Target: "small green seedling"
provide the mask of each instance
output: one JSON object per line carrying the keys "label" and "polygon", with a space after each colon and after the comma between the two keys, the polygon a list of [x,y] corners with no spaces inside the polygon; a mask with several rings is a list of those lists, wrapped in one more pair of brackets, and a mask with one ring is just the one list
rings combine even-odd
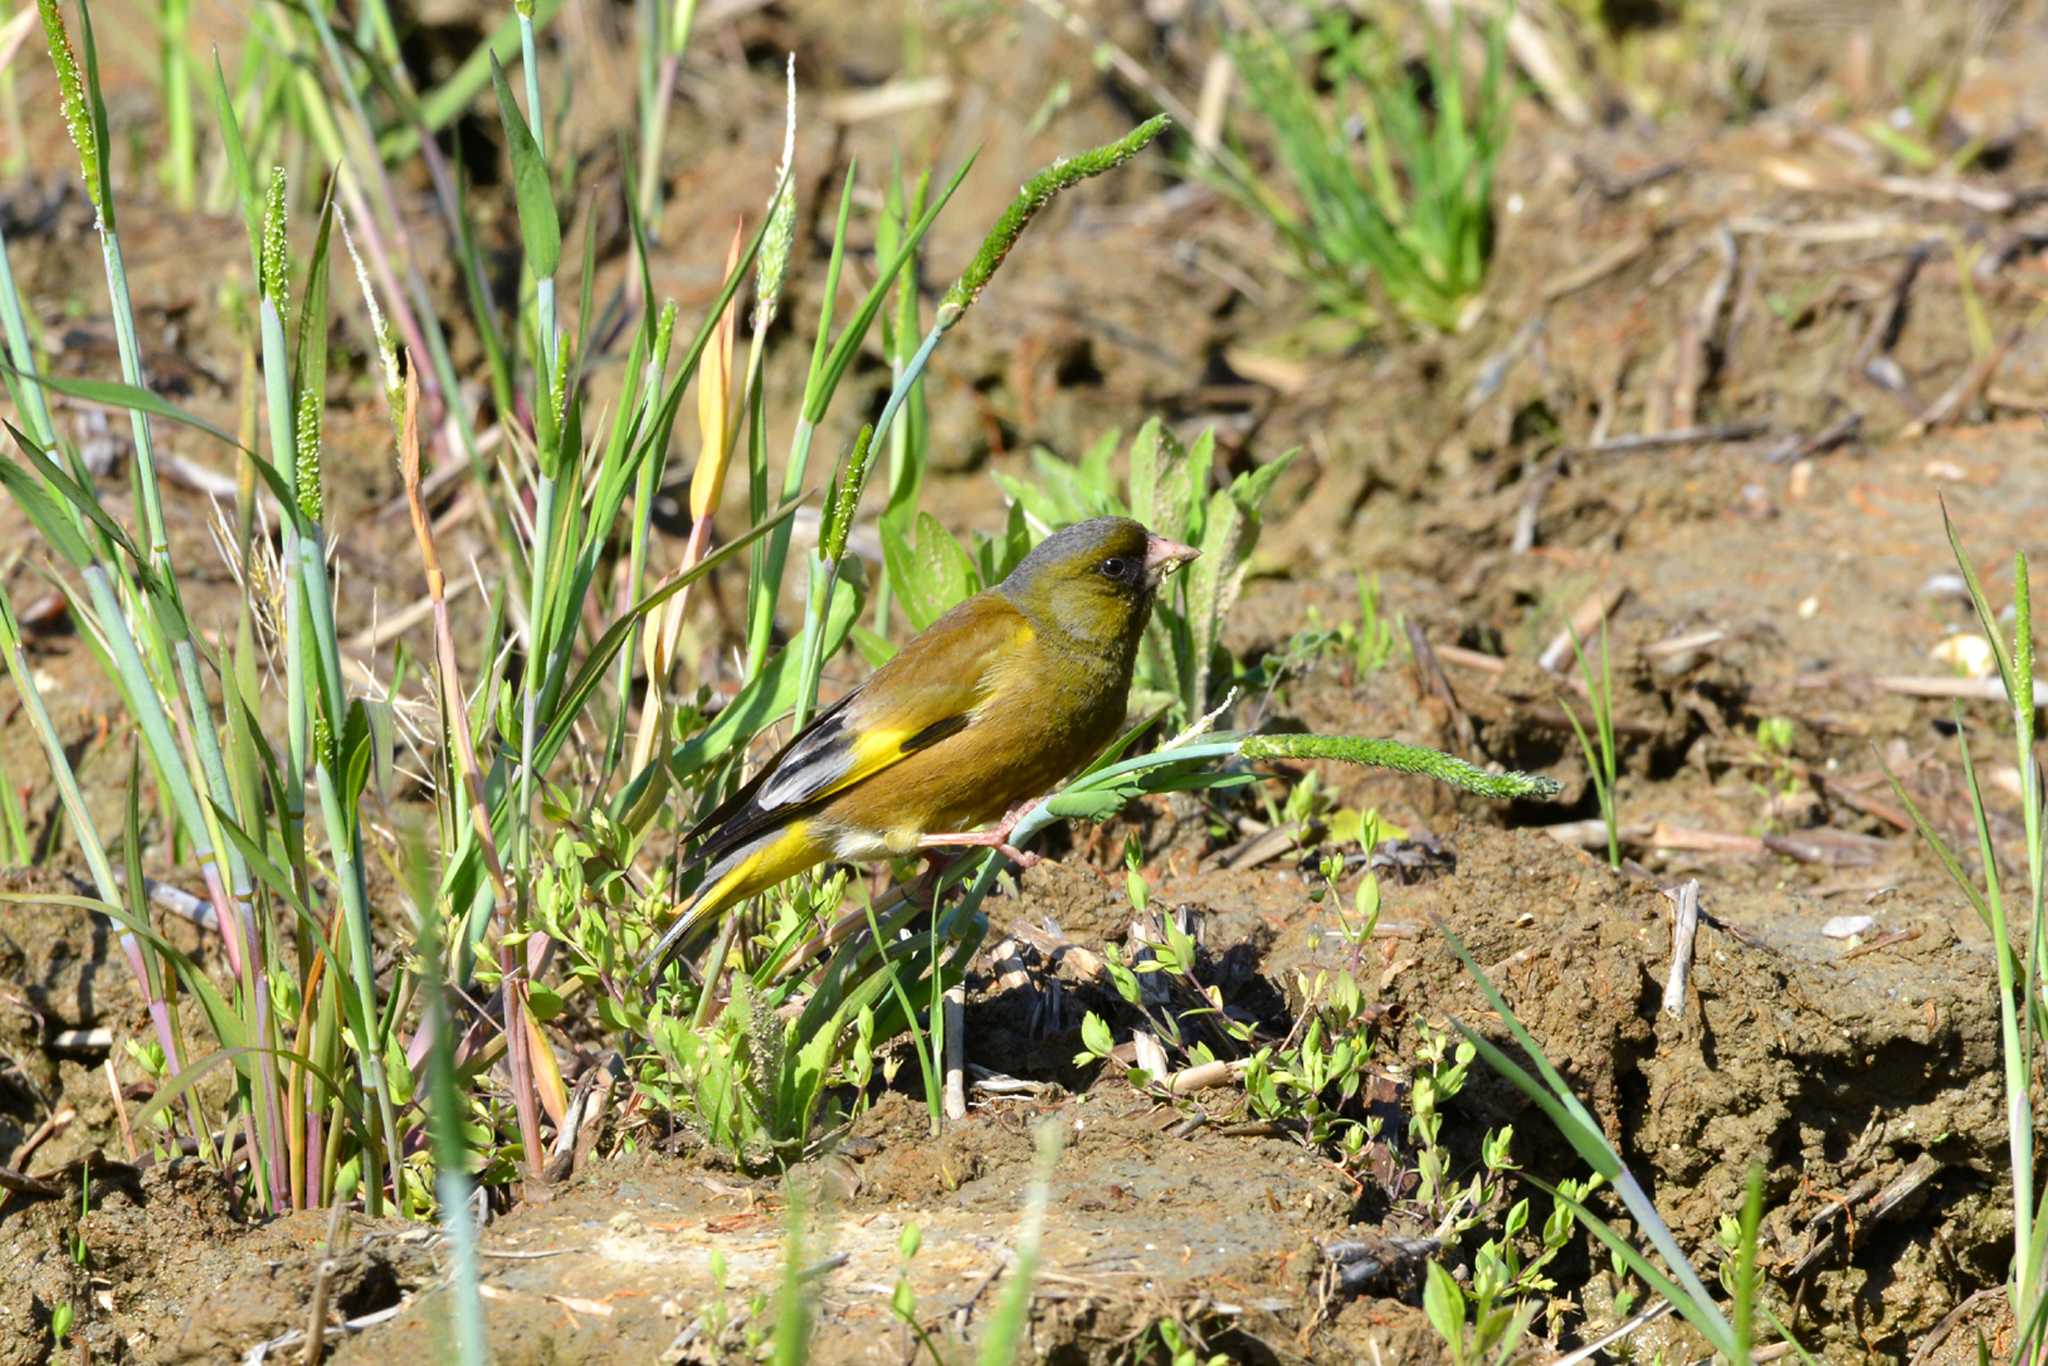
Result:
{"label": "small green seedling", "polygon": [[917,1300],[909,1278],[910,1269],[922,1245],[921,1227],[914,1222],[905,1225],[899,1239],[899,1273],[891,1295],[891,1313],[907,1327],[930,1357],[935,1366],[944,1366],[944,1360],[917,1317]]}
{"label": "small green seedling", "polygon": [[1605,832],[1610,866],[1618,869],[1621,865],[1617,800],[1617,752],[1613,720],[1613,687],[1607,627],[1603,618],[1599,642],[1600,667],[1596,674],[1574,629],[1567,627],[1594,718],[1597,746],[1568,705],[1560,701],[1585,758],[1595,791]]}

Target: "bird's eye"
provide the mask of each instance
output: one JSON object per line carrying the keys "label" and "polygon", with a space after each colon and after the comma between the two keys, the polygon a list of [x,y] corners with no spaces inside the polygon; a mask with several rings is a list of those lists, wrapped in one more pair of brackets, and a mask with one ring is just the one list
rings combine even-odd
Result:
{"label": "bird's eye", "polygon": [[1114,580],[1123,580],[1128,576],[1129,561],[1122,557],[1113,556],[1103,560],[1097,568],[1104,576]]}

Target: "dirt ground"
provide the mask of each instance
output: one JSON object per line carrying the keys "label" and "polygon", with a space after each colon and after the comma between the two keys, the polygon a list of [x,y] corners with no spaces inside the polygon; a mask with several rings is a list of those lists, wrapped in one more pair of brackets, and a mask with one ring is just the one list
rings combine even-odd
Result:
{"label": "dirt ground", "polygon": [[[1285,1013],[1303,974],[1354,966],[1378,1016],[1392,1134],[1422,1031],[1490,1014],[1433,925],[1460,935],[1619,1146],[1689,1250],[1706,1252],[1754,1162],[1765,1169],[1764,1264],[1789,1327],[1825,1361],[1963,1361],[1996,1334],[2011,1237],[1992,959],[1986,932],[1913,833],[1883,776],[1887,765],[1939,829],[1971,845],[1950,703],[1912,681],[1955,674],[1933,651],[1975,625],[1942,530],[1943,501],[2003,608],[2013,550],[2042,551],[2048,213],[2041,7],[2012,5],[1965,65],[1946,134],[1991,148],[1965,185],[1888,173],[1845,128],[1888,108],[1883,72],[1955,37],[1942,6],[1736,5],[1677,57],[1652,23],[1584,127],[1535,95],[1518,104],[1484,313],[1456,338],[1385,337],[1330,353],[1303,344],[1312,314],[1270,235],[1210,188],[1151,158],[1060,203],[932,365],[936,513],[955,529],[996,525],[1002,473],[1159,413],[1187,435],[1213,425],[1225,471],[1304,449],[1282,482],[1229,643],[1249,660],[1348,610],[1358,568],[1435,651],[1362,679],[1330,656],[1243,704],[1243,720],[1412,740],[1563,780],[1563,804],[1494,806],[1410,778],[1329,766],[1318,774],[1339,805],[1376,808],[1429,855],[1386,883],[1381,936],[1354,960],[1313,891],[1314,847],[1237,866],[1191,810],[1167,800],[1070,845],[1000,901],[968,994],[967,1061],[1030,1087],[976,1090],[967,1120],[931,1138],[912,1066],[831,1150],[799,1167],[820,1360],[911,1361],[923,1350],[889,1311],[901,1273],[944,1360],[966,1360],[1009,1279],[1041,1121],[1062,1133],[1030,1330],[1035,1356],[1065,1362],[1159,1360],[1162,1319],[1234,1361],[1429,1362],[1442,1351],[1420,1311],[1413,1211],[1297,1141],[1149,1101],[1112,1070],[1075,1067],[1081,1016],[1114,998],[1045,943],[1122,943],[1133,917],[1116,851],[1138,831],[1154,907],[1187,907],[1253,1009]],[[142,1009],[105,927],[52,903],[0,911],[0,1164],[37,1180],[0,1203],[0,1365],[48,1360],[52,1307],[76,1305],[82,1361],[293,1359],[319,1284],[335,1319],[364,1321],[332,1349],[345,1362],[442,1359],[444,1249],[416,1226],[255,1216],[198,1164],[123,1165],[114,1088],[141,1095],[120,1041],[142,1034]],[[757,213],[779,145],[782,52],[799,55],[803,227],[786,316],[813,318],[829,209],[845,166],[978,164],[931,239],[928,276],[943,283],[1031,170],[1151,112],[1146,94],[1033,5],[865,7],[791,1],[719,7],[681,82],[654,289],[701,310],[735,215]],[[701,1361],[745,1352],[784,1266],[786,1189],[676,1141],[611,1152],[494,1212],[481,1240],[492,1348],[502,1362]],[[237,223],[171,212],[148,177],[120,185],[147,364],[169,398],[233,427],[243,342],[223,320],[215,291],[248,264]],[[34,170],[0,189],[13,267],[65,373],[104,375],[112,362],[87,206],[71,180],[37,37],[17,60]],[[366,632],[420,590],[385,433],[349,360],[329,428],[346,632]],[[1610,602],[1628,869],[1613,873],[1583,824],[1598,813],[1544,648],[1589,598]],[[52,628],[31,643],[90,798],[117,829],[129,748],[116,701],[83,641]],[[1171,89],[1192,93],[1215,45],[1208,5],[1079,7]],[[627,11],[574,5],[550,61],[588,61],[569,134],[604,165],[632,88],[603,41]],[[45,856],[0,889],[35,896],[78,891],[52,788],[11,689],[0,701],[0,761],[22,790]],[[1450,1109],[1450,1144],[1469,1163],[1485,1128],[1514,1124],[1517,1157],[1538,1176],[1574,1175],[1572,1154],[1510,1087],[1479,1071]],[[221,629],[240,590],[212,550],[207,499],[177,488],[168,505],[200,626]],[[1965,700],[2009,870],[2019,839],[2008,718]],[[1697,878],[1705,912],[1679,1014],[1660,1008],[1673,951],[1671,886]],[[147,146],[156,107],[135,48],[110,50],[111,112]],[[942,98],[886,118],[861,117],[853,97],[910,77],[942,79]],[[16,603],[48,592],[22,515],[0,507]],[[770,411],[791,411],[811,339],[789,334],[770,352]],[[1668,1316],[1635,1334],[1633,1360],[1698,1360],[1701,1341]],[[1562,1292],[1597,1319],[1613,1292],[1604,1259],[1561,1262]],[[1339,1288],[1330,1247],[1364,1242],[1387,1269],[1358,1292]],[[218,470],[226,461],[192,432],[165,431],[169,449]],[[123,435],[80,406],[61,419],[124,453]],[[1765,718],[1791,722],[1789,754],[1758,746]],[[433,21],[452,44],[476,18],[458,4]],[[511,242],[508,193],[478,230]],[[914,1221],[924,1249],[904,1273],[897,1239]],[[1722,78],[1739,68],[1754,103],[1736,110]],[[352,651],[373,671],[391,655],[365,636]],[[693,1324],[714,1303],[728,1331],[716,1341]],[[1822,932],[1845,916],[1870,917],[1852,940]]]}

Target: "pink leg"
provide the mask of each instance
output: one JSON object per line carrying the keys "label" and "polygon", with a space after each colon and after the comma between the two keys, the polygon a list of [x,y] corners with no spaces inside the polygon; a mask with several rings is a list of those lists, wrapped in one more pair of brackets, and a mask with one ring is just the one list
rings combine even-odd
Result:
{"label": "pink leg", "polygon": [[1013,807],[992,829],[975,832],[927,834],[921,837],[918,844],[919,849],[946,847],[993,847],[1022,869],[1030,869],[1042,860],[1039,855],[1018,849],[1009,843],[1010,836],[1023,816],[1036,802],[1032,802]]}

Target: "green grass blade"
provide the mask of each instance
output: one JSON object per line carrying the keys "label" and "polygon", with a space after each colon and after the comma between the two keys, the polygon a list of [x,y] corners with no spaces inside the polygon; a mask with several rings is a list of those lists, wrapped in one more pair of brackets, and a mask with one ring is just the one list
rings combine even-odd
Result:
{"label": "green grass blade", "polygon": [[1050,1178],[1062,1147],[1059,1130],[1049,1121],[1041,1124],[1036,1133],[1037,1154],[1032,1181],[1027,1190],[1026,1203],[1009,1280],[976,1357],[978,1366],[1012,1366],[1024,1342],[1035,1286],[1043,1225],[1050,1202]]}
{"label": "green grass blade", "polygon": [[547,166],[528,123],[517,106],[494,49],[489,54],[490,79],[495,91],[510,158],[522,241],[532,273],[538,278],[553,276],[559,266],[561,247],[560,227]]}
{"label": "green grass blade", "polygon": [[1537,1177],[1524,1173],[1522,1179],[1537,1187],[1573,1213],[1574,1217],[1653,1291],[1664,1298],[1718,1350],[1732,1362],[1746,1362],[1746,1355],[1738,1355],[1733,1331],[1711,1300],[1675,1282],[1587,1206]]}
{"label": "green grass blade", "polygon": [[121,382],[34,374],[17,370],[10,364],[0,362],[0,367],[23,379],[40,385],[53,392],[99,406],[158,417],[207,434],[231,448],[253,456],[252,452],[226,431],[143,388]]}

